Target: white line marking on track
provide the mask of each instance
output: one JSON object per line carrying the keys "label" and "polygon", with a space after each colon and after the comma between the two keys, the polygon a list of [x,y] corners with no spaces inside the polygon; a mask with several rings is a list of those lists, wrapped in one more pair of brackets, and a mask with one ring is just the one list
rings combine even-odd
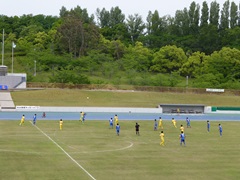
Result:
{"label": "white line marking on track", "polygon": [[[77,163],[77,166],[81,168],[84,172],[94,180],[97,180],[84,168],[73,158],[57,143],[49,136],[41,130],[38,126],[34,125],[32,125],[36,128],[44,135],[51,141],[59,148],[72,160],[76,165]],[[33,123],[31,122],[30,122],[31,124]]]}

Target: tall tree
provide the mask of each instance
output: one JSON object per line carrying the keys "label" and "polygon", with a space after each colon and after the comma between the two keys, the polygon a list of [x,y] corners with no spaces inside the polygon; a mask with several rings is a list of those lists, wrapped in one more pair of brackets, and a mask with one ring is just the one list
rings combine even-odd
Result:
{"label": "tall tree", "polygon": [[116,7],[112,7],[110,11],[110,19],[109,23],[110,27],[113,27],[119,24],[123,24],[125,19],[125,15],[124,15],[121,10],[118,6]]}
{"label": "tall tree", "polygon": [[233,28],[237,26],[238,14],[238,9],[237,5],[233,2],[231,2],[230,15],[230,28]]}
{"label": "tall tree", "polygon": [[133,15],[129,15],[127,21],[126,26],[127,24],[128,31],[131,36],[131,39],[133,43],[137,41],[139,37],[139,36],[143,35],[144,29],[145,29],[145,25],[142,19],[142,17],[137,14],[136,13],[133,17]]}
{"label": "tall tree", "polygon": [[101,27],[99,28],[102,28],[110,26],[110,12],[108,11],[104,8],[101,10],[98,8],[97,7],[96,13],[98,25]]}
{"label": "tall tree", "polygon": [[189,24],[190,30],[188,31],[192,34],[196,34],[198,32],[199,20],[200,13],[199,12],[200,6],[194,2],[192,2],[189,9],[188,14],[189,20]]}
{"label": "tall tree", "polygon": [[206,1],[204,1],[202,5],[201,14],[201,21],[200,25],[201,27],[204,26],[208,25],[209,15],[209,10],[208,5]]}
{"label": "tall tree", "polygon": [[73,54],[75,58],[85,54],[88,48],[89,49],[93,48],[96,46],[99,39],[99,33],[98,29],[94,23],[93,22],[93,18],[91,17],[87,17],[87,13],[86,9],[82,10],[81,10],[80,6],[69,12],[67,12],[60,27],[58,29],[59,34],[60,32],[61,38],[61,43],[63,50],[64,48],[66,52]]}
{"label": "tall tree", "polygon": [[213,25],[218,27],[219,25],[219,13],[220,9],[218,8],[220,8],[218,3],[215,1],[211,3],[210,10],[210,18],[209,20],[211,25]]}
{"label": "tall tree", "polygon": [[221,29],[225,29],[229,28],[229,16],[230,4],[229,0],[227,0],[223,5],[223,7],[221,11],[220,27]]}

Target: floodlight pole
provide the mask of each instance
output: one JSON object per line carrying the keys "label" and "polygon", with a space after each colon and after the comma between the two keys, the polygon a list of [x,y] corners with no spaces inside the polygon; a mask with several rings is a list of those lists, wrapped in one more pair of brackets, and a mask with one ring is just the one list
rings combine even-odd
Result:
{"label": "floodlight pole", "polygon": [[13,68],[14,56],[14,42],[12,42],[12,74],[13,72]]}
{"label": "floodlight pole", "polygon": [[2,65],[4,65],[4,29],[3,29],[2,42]]}

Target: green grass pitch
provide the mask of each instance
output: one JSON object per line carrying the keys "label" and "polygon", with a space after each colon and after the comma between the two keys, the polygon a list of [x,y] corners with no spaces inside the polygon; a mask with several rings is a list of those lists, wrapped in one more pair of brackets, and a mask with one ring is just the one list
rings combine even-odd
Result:
{"label": "green grass pitch", "polygon": [[[136,136],[134,127],[136,121],[119,121],[121,126],[120,136],[116,136],[115,129],[109,129],[108,121],[93,121],[89,120],[82,124],[78,121],[65,120],[62,131],[59,130],[59,121],[37,121],[37,129],[27,120],[23,126],[19,126],[19,121],[0,121],[0,180],[24,180],[28,179],[41,180],[64,180],[68,179],[75,180],[87,180],[91,179],[104,180],[153,180],[158,179],[177,180],[208,179],[219,180],[240,179],[240,148],[239,133],[240,123],[236,121],[211,122],[211,132],[207,133],[205,121],[191,121],[192,128],[186,128],[186,123],[182,121],[177,122],[178,129],[173,127],[171,121],[163,121],[165,137],[165,147],[160,146],[159,131],[153,131],[153,121],[137,121],[140,125],[140,136]],[[186,137],[186,147],[180,147],[178,136],[180,132],[179,128],[180,124],[184,124]],[[223,136],[219,137],[218,126],[220,122],[223,127]]]}

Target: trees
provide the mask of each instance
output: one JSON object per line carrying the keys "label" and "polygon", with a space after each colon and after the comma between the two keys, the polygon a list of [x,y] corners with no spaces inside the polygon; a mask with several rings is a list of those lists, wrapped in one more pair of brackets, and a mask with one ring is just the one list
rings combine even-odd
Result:
{"label": "trees", "polygon": [[60,42],[60,46],[64,51],[69,53],[73,55],[74,58],[79,57],[85,54],[88,48],[89,49],[94,48],[97,44],[99,40],[99,31],[95,24],[93,22],[93,18],[88,16],[86,9],[82,9],[78,7],[68,12],[64,12],[65,16],[62,19],[62,23],[59,27],[58,30],[58,34],[61,40]]}
{"label": "trees", "polygon": [[179,71],[179,70],[183,64],[187,61],[187,57],[182,49],[177,47],[174,45],[172,46],[165,46],[161,48],[160,49],[159,51],[154,54],[154,57],[152,62],[153,64],[150,69],[154,72],[169,73],[173,72],[174,71]]}
{"label": "trees", "polygon": [[130,34],[132,43],[136,42],[137,40],[138,42],[139,37],[143,35],[145,27],[145,25],[142,19],[142,17],[137,14],[136,13],[133,17],[133,15],[129,15],[129,16],[127,20],[126,27],[127,25],[128,33]]}
{"label": "trees", "polygon": [[128,47],[126,51],[127,51],[122,59],[123,63],[123,66],[125,71],[130,70],[134,70],[138,72],[146,72],[149,70],[152,58],[152,54],[150,50],[147,48],[142,46],[144,45],[140,42],[136,42],[135,45],[136,46],[132,46]]}

